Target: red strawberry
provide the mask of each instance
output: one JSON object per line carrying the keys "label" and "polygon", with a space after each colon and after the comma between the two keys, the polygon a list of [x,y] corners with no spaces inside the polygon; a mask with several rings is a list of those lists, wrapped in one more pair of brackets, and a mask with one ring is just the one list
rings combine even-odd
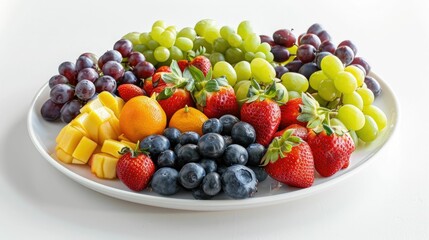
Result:
{"label": "red strawberry", "polygon": [[284,105],[280,106],[281,114],[281,119],[279,128],[282,129],[292,124],[298,124],[302,126],[306,126],[307,123],[305,122],[298,121],[297,118],[299,115],[301,111],[300,107],[303,103],[301,98],[294,98],[285,103]]}
{"label": "red strawberry", "polygon": [[177,62],[179,67],[182,72],[189,66],[189,61],[187,60],[180,60]]}
{"label": "red strawberry", "polygon": [[211,68],[211,64],[210,60],[207,57],[200,55],[196,57],[190,61],[189,65],[194,66],[203,72],[203,73],[205,77]]}
{"label": "red strawberry", "polygon": [[162,72],[171,72],[171,70],[169,66],[160,66],[155,72],[155,73]]}
{"label": "red strawberry", "polygon": [[156,72],[158,73],[154,73],[152,77],[145,79],[143,84],[143,88],[146,92],[148,96],[151,96],[153,92],[153,89],[159,86],[165,85],[166,84],[162,78],[164,72]]}
{"label": "red strawberry", "polygon": [[274,137],[278,137],[283,135],[283,134],[286,130],[293,129],[293,133],[292,134],[293,136],[297,136],[301,138],[301,139],[305,141],[307,140],[308,130],[307,128],[302,126],[298,124],[292,124],[290,125],[284,129],[279,131],[274,134]]}
{"label": "red strawberry", "polygon": [[262,159],[261,162],[265,167],[265,171],[274,179],[290,186],[302,188],[310,187],[314,181],[314,165],[312,152],[308,144],[300,138],[293,135],[293,130],[291,129],[284,132],[282,136],[274,138],[274,139],[268,148],[267,152]]}
{"label": "red strawberry", "polygon": [[185,107],[186,105],[190,107],[194,107],[195,105],[191,95],[189,91],[185,90],[186,89],[177,88],[170,84],[166,84],[168,85],[163,85],[158,87],[153,90],[154,93],[158,93],[157,98],[158,102],[164,110],[166,114],[168,121],[174,113],[180,109]]}
{"label": "red strawberry", "polygon": [[151,178],[155,171],[155,166],[153,162],[148,155],[145,154],[138,151],[134,151],[128,148],[124,148],[121,152],[123,154],[117,163],[116,169],[118,178],[129,188],[134,191],[140,191],[146,188]]}
{"label": "red strawberry", "polygon": [[127,101],[134,97],[144,95],[144,91],[139,86],[132,84],[121,84],[117,89],[120,97],[125,101]]}

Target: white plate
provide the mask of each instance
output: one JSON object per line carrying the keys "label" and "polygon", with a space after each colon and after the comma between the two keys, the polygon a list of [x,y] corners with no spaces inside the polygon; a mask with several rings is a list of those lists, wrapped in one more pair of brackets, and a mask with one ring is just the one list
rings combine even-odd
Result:
{"label": "white plate", "polygon": [[214,211],[249,208],[291,201],[313,194],[334,184],[350,176],[369,162],[373,157],[386,143],[393,133],[398,120],[398,105],[393,92],[384,81],[374,74],[372,74],[379,82],[383,90],[382,94],[376,99],[375,104],[379,107],[386,113],[388,120],[387,126],[375,141],[363,147],[361,145],[352,155],[350,165],[347,169],[343,170],[328,178],[316,178],[312,187],[304,189],[292,188],[287,186],[283,186],[279,188],[277,182],[269,178],[258,185],[258,192],[254,197],[242,200],[233,200],[224,195],[217,196],[213,199],[209,200],[194,200],[190,192],[182,191],[175,195],[170,197],[161,196],[149,190],[145,190],[139,193],[131,191],[118,180],[106,180],[100,179],[94,176],[87,165],[82,166],[78,165],[64,164],[51,156],[55,146],[55,138],[58,133],[65,124],[47,122],[41,117],[40,109],[43,104],[49,97],[49,88],[47,84],[37,93],[29,111],[27,124],[30,137],[38,150],[47,161],[64,174],[79,183],[89,188],[109,196],[128,201],[153,206],[176,209],[193,210]]}

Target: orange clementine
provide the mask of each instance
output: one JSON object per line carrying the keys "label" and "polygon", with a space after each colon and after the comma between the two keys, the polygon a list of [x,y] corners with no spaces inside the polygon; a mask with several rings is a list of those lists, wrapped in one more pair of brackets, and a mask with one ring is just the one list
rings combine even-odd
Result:
{"label": "orange clementine", "polygon": [[134,142],[141,140],[146,137],[153,134],[162,134],[167,124],[166,114],[162,108],[155,99],[150,98],[146,96],[138,96],[133,98],[126,102],[121,111],[119,121],[120,128],[123,134],[130,140]]}
{"label": "orange clementine", "polygon": [[200,135],[202,135],[202,126],[205,121],[209,119],[208,118],[205,114],[198,110],[192,107],[185,106],[184,108],[180,109],[173,114],[169,123],[169,127],[173,127],[176,128],[182,132],[193,131],[199,134]]}

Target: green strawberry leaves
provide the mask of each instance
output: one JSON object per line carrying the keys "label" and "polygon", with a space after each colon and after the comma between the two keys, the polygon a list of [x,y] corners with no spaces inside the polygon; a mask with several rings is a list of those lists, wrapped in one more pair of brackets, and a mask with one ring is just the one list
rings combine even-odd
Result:
{"label": "green strawberry leaves", "polygon": [[292,135],[294,131],[293,129],[290,129],[285,131],[282,135],[282,136],[274,138],[270,144],[268,148],[266,153],[261,160],[261,165],[265,167],[268,163],[272,163],[276,162],[279,158],[283,158],[290,152],[291,152],[293,147],[298,145],[303,141],[300,137],[294,136]]}
{"label": "green strawberry leaves", "polygon": [[284,104],[284,102],[281,102],[285,94],[284,89],[277,88],[277,85],[275,80],[269,85],[264,89],[259,84],[255,79],[250,79],[251,83],[247,96],[249,98],[242,100],[248,103],[253,102],[257,100],[262,101],[266,99],[270,99],[280,104]]}

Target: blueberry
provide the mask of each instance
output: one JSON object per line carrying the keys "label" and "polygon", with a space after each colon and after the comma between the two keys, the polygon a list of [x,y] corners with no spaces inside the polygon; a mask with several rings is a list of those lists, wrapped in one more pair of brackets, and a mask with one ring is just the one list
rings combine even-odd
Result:
{"label": "blueberry", "polygon": [[201,185],[201,187],[204,193],[210,196],[214,196],[218,194],[221,190],[222,188],[221,179],[220,175],[216,172],[210,172],[212,173],[208,173],[203,179]]}
{"label": "blueberry", "polygon": [[247,165],[253,166],[257,166],[259,165],[262,158],[266,152],[266,148],[262,145],[258,143],[251,143],[246,149],[248,153],[248,160]]}
{"label": "blueberry", "polygon": [[198,146],[200,155],[204,157],[211,158],[218,158],[222,156],[225,150],[225,143],[223,138],[220,134],[216,133],[207,133],[202,136],[198,141]]}
{"label": "blueberry", "polygon": [[218,133],[218,134],[222,133],[223,128],[222,124],[219,119],[216,118],[212,118],[207,120],[203,123],[202,130],[203,134],[210,133]]}
{"label": "blueberry", "polygon": [[208,200],[214,197],[209,195],[205,194],[202,188],[200,187],[201,188],[196,188],[192,190],[192,194],[195,199],[202,200]]}
{"label": "blueberry", "polygon": [[175,153],[177,157],[178,154],[178,150],[183,146],[179,143],[175,145],[173,150]]}
{"label": "blueberry", "polygon": [[173,150],[166,150],[162,152],[161,152],[158,157],[157,160],[157,166],[160,167],[173,167],[176,165],[176,161],[177,157]]}
{"label": "blueberry", "polygon": [[244,199],[252,196],[256,193],[257,189],[257,179],[255,173],[249,168],[245,166],[241,165],[234,165],[227,168],[225,172],[221,176],[222,188],[225,193],[230,197],[236,199]]}
{"label": "blueberry", "polygon": [[200,136],[199,135],[199,134],[195,132],[189,131],[190,132],[185,132],[181,134],[179,138],[179,143],[182,145],[189,144],[197,144]]}
{"label": "blueberry", "polygon": [[209,159],[201,159],[199,163],[205,170],[207,174],[211,172],[216,172],[217,170],[217,164],[215,160]]}
{"label": "blueberry", "polygon": [[217,172],[221,175],[225,172],[226,172],[226,171],[228,167],[228,166],[222,164],[220,165],[218,164],[217,168]]}
{"label": "blueberry", "polygon": [[220,117],[219,119],[222,124],[223,128],[222,133],[222,135],[231,135],[231,131],[234,124],[238,123],[240,120],[236,117],[232,115],[228,114]]}
{"label": "blueberry", "polygon": [[240,121],[241,122],[236,123],[232,128],[231,135],[233,142],[241,145],[244,147],[246,147],[252,143],[254,143],[256,139],[256,132],[253,126],[248,123]]}
{"label": "blueberry", "polygon": [[178,129],[174,128],[166,128],[163,133],[163,134],[170,142],[170,144],[172,147],[177,146],[175,145],[179,143],[179,138],[181,134],[181,133]]}
{"label": "blueberry", "polygon": [[226,147],[232,144],[233,142],[232,137],[228,135],[224,135],[222,136],[224,139]]}
{"label": "blueberry", "polygon": [[169,140],[165,137],[161,135],[150,135],[142,140],[139,145],[140,149],[145,149],[149,152],[152,159],[156,159],[159,154],[164,151],[169,149],[170,148],[170,144]]}
{"label": "blueberry", "polygon": [[201,183],[206,174],[204,169],[200,164],[192,162],[191,162],[184,165],[179,172],[179,182],[184,188],[189,189],[193,189],[199,186]]}
{"label": "blueberry", "polygon": [[191,162],[195,162],[199,161],[200,157],[198,149],[198,146],[194,144],[186,144],[178,149],[177,156],[177,161],[179,169],[181,167],[187,163]]}
{"label": "blueberry", "polygon": [[180,185],[179,187],[178,180],[179,174],[177,170],[173,168],[167,167],[162,167],[155,172],[152,178],[151,183],[152,190],[157,193],[163,195],[172,195],[176,193],[180,190]]}
{"label": "blueberry", "polygon": [[258,181],[259,182],[263,182],[268,176],[267,172],[265,171],[264,167],[256,166],[248,166],[249,168],[253,170],[255,174]]}
{"label": "blueberry", "polygon": [[230,166],[237,164],[244,165],[247,163],[248,159],[248,154],[246,150],[243,146],[236,144],[230,144],[225,150],[224,156],[223,157],[223,161],[225,165]]}

